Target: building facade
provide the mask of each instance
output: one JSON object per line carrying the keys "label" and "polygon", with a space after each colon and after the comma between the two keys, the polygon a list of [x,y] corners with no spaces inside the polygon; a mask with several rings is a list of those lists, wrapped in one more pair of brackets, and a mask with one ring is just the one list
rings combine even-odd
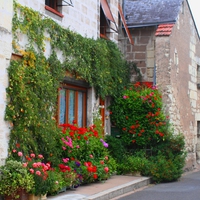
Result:
{"label": "building facade", "polygon": [[[119,16],[119,6],[122,2],[114,0],[106,1],[108,0],[85,0],[81,1],[75,0],[37,0],[33,1],[29,0],[18,0],[17,3],[28,8],[38,12],[45,18],[49,18],[53,20],[62,27],[81,35],[82,37],[96,39],[101,37],[112,41],[118,44],[118,35],[119,26],[118,22],[121,21]],[[65,123],[67,122],[71,123],[74,119],[78,121],[79,125],[89,126],[92,122],[92,116],[95,109],[98,110],[100,105],[102,121],[104,125],[104,133],[110,133],[110,123],[106,116],[108,112],[106,109],[109,104],[109,97],[104,100],[95,97],[95,91],[93,87],[88,87],[84,81],[76,81],[71,79],[70,74],[66,73],[66,78],[63,84],[67,88],[60,90],[59,96],[59,115],[58,119],[59,123]],[[10,130],[13,126],[9,122],[5,121],[5,111],[8,100],[6,96],[6,89],[9,84],[9,79],[7,70],[12,59],[18,59],[15,57],[19,57],[22,55],[16,55],[12,47],[13,43],[12,20],[14,13],[13,0],[2,0],[0,3],[0,15],[1,19],[0,26],[0,42],[1,46],[0,51],[0,64],[1,68],[0,91],[1,95],[0,102],[1,109],[0,114],[0,124],[1,128],[0,139],[0,164],[4,163],[5,159],[8,155],[8,149]],[[20,33],[18,35],[20,48],[24,50],[28,42],[26,36]],[[47,41],[45,43],[45,57],[48,58],[51,52],[51,44]],[[57,55],[62,62],[63,59],[62,52],[58,51]],[[74,105],[79,106],[79,108],[73,110]],[[67,102],[69,108],[66,107],[65,102]],[[68,109],[68,115],[64,112]]]}
{"label": "building facade", "polygon": [[[200,52],[200,44],[199,35],[189,6],[188,1],[161,1],[155,1],[150,2],[155,4],[155,13],[153,10],[149,10],[145,20],[140,18],[133,20],[134,15],[131,15],[131,6],[129,5],[130,1],[126,1],[125,7],[126,11],[124,13],[128,20],[127,24],[134,40],[134,46],[127,44],[126,56],[128,60],[135,61],[143,76],[143,81],[154,82],[162,92],[166,112],[169,116],[174,129],[174,133],[183,133],[185,137],[186,149],[188,153],[186,165],[186,169],[192,169],[196,167],[199,162],[200,149],[199,140],[199,99],[198,76]],[[135,15],[144,16],[143,12],[137,13],[133,7],[136,3],[138,7],[143,6],[143,10],[150,8],[147,4],[149,0],[138,3],[140,1],[134,1],[134,5],[132,5],[132,11]],[[160,3],[161,16],[157,11],[158,3]]]}
{"label": "building facade", "polygon": [[[143,77],[142,81],[155,83],[162,92],[164,104],[166,105],[166,111],[169,115],[174,128],[175,133],[180,132],[184,134],[186,142],[186,148],[188,152],[186,169],[193,169],[200,160],[200,52],[200,46],[199,37],[191,11],[187,0],[180,0],[176,1],[170,0],[150,1],[150,3],[159,4],[155,12],[148,7],[149,1],[113,0],[84,0],[80,1],[76,0],[17,0],[18,3],[39,12],[45,17],[51,18],[57,23],[64,28],[68,28],[84,37],[96,39],[102,37],[113,41],[117,44],[124,54],[126,59],[136,63]],[[0,64],[1,68],[0,91],[1,95],[0,102],[0,125],[1,129],[0,136],[0,164],[4,163],[7,153],[11,125],[4,120],[5,114],[5,109],[7,104],[6,89],[9,83],[9,79],[7,69],[13,56],[12,42],[13,38],[12,32],[13,4],[13,0],[1,0],[0,5],[0,24]],[[73,93],[76,97],[81,96],[82,102],[85,102],[85,107],[80,112],[86,112],[85,126],[92,124],[92,115],[93,111],[101,106],[102,123],[104,124],[104,132],[110,134],[110,121],[106,116],[108,112],[106,109],[109,104],[109,98],[102,100],[95,97],[95,92],[93,87],[84,86],[85,83],[66,80],[65,84],[67,84],[69,89],[60,91],[60,111],[62,112],[62,106],[67,99],[62,99],[66,97],[66,92]],[[51,47],[47,41],[45,52],[46,59],[50,55]],[[19,43],[23,48],[27,44],[26,38],[21,35]],[[66,120],[62,117],[66,114],[61,112],[59,119],[63,124]],[[140,8],[144,8],[145,14],[140,11]],[[80,103],[80,99],[76,98],[77,105]],[[74,114],[78,120],[79,113]],[[132,82],[136,78],[132,75]],[[60,60],[62,60],[62,54],[60,53]],[[158,15],[162,12],[162,16]]]}

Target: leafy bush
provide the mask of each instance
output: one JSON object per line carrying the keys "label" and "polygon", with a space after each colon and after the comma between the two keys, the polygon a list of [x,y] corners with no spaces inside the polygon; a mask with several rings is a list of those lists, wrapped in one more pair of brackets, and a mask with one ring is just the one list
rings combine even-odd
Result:
{"label": "leafy bush", "polygon": [[60,126],[62,126],[63,138],[62,136],[63,161],[65,165],[70,167],[70,168],[75,170],[78,176],[79,180],[79,184],[91,182],[98,180],[104,180],[110,177],[116,170],[116,164],[114,159],[110,155],[108,149],[109,144],[104,140],[101,131],[100,133],[96,130],[96,126],[94,125],[87,128],[80,128],[73,124],[64,124]]}
{"label": "leafy bush", "polygon": [[109,144],[108,149],[108,150],[110,154],[118,163],[123,162],[124,158],[125,160],[126,154],[127,153],[125,148],[123,144],[121,139],[113,137],[114,136],[107,135],[105,138],[106,142]]}
{"label": "leafy bush", "polygon": [[164,139],[165,134],[166,130],[166,118],[162,109],[162,97],[160,92],[154,87],[149,87],[141,86],[138,82],[134,86],[130,86],[130,88],[124,90],[123,94],[119,97],[114,99],[110,107],[109,108],[111,112],[111,118],[112,124],[119,128],[121,132],[122,139],[128,147],[133,148],[140,148],[146,146],[152,147]]}
{"label": "leafy bush", "polygon": [[19,198],[19,195],[17,193],[20,189],[27,191],[25,192],[30,192],[35,183],[34,182],[32,175],[30,174],[26,168],[24,168],[21,162],[14,160],[7,160],[5,164],[6,165],[1,166],[0,169],[0,195],[2,195],[11,196],[13,200]]}
{"label": "leafy bush", "polygon": [[114,98],[109,108],[111,112],[111,121],[113,125],[120,129],[121,139],[106,137],[110,144],[109,151],[117,161],[117,174],[134,174],[135,172],[139,172],[143,175],[152,177],[153,181],[158,182],[174,181],[178,179],[183,172],[183,166],[184,168],[186,154],[184,150],[185,144],[183,135],[179,134],[175,135],[170,123],[163,110],[163,106],[161,93],[154,87],[147,85],[142,85],[138,83],[124,90],[120,97]]}
{"label": "leafy bush", "polygon": [[141,174],[141,173],[149,163],[148,164],[148,160],[144,157],[137,157],[133,155],[129,155],[131,156],[127,156],[127,157],[124,161],[124,162],[118,164],[118,168],[117,169],[119,174],[130,174],[134,175],[138,173]]}
{"label": "leafy bush", "polygon": [[171,155],[170,157],[166,157],[166,156],[159,152],[157,156],[151,158],[150,161],[151,161],[149,171],[149,176],[152,176],[152,180],[157,183],[162,182],[167,182],[174,181],[181,177],[182,173],[183,173],[183,169],[185,162],[185,155],[181,155],[175,156]]}

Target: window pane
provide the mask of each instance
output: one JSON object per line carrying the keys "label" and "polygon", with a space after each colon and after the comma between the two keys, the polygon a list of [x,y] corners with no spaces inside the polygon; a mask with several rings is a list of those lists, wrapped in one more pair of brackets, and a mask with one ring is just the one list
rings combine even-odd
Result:
{"label": "window pane", "polygon": [[82,92],[78,92],[78,126],[81,127],[83,126],[83,93]]}
{"label": "window pane", "polygon": [[69,109],[68,107],[69,112],[68,119],[69,119],[69,123],[72,123],[74,119],[75,115],[74,117],[75,112],[74,114],[75,100],[75,92],[73,90],[69,90]]}
{"label": "window pane", "polygon": [[65,110],[66,112],[66,93],[65,89],[61,89],[60,92],[60,105],[59,116],[59,120],[60,124],[64,124],[66,119]]}

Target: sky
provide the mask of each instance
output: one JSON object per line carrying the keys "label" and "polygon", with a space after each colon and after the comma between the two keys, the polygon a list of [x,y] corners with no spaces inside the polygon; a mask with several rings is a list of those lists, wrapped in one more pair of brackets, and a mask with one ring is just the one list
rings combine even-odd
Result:
{"label": "sky", "polygon": [[200,35],[200,16],[199,5],[198,0],[188,0],[192,13],[195,21],[196,27],[197,25],[198,32]]}

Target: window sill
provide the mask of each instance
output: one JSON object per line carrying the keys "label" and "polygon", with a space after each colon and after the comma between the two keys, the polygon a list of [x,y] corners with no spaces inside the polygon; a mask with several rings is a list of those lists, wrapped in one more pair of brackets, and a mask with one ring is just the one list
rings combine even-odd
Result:
{"label": "window sill", "polygon": [[100,34],[100,38],[102,38],[108,40],[110,39],[105,35],[103,34]]}
{"label": "window sill", "polygon": [[46,5],[45,4],[45,9],[57,15],[62,18],[65,16],[63,15],[59,12],[52,8]]}

